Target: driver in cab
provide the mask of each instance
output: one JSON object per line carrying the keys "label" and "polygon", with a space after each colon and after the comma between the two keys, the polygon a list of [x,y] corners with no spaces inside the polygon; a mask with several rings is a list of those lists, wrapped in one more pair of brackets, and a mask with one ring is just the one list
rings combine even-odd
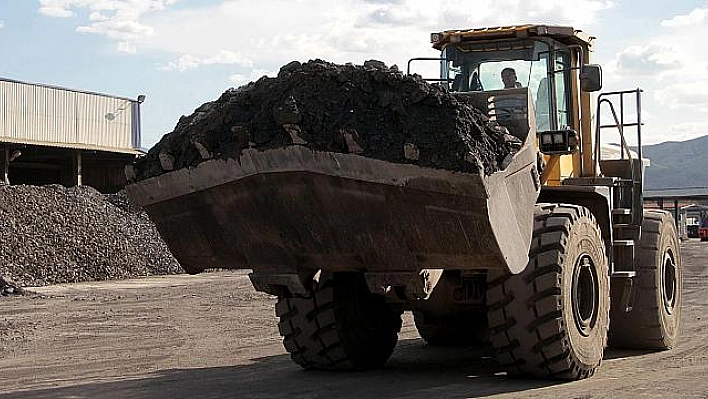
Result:
{"label": "driver in cab", "polygon": [[523,86],[517,80],[517,76],[515,70],[512,68],[504,68],[501,72],[501,78],[504,85],[504,89],[520,88]]}

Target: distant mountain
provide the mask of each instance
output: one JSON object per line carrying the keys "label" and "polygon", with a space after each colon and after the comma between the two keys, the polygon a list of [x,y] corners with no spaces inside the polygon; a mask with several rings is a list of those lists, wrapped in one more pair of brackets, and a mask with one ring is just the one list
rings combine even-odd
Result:
{"label": "distant mountain", "polygon": [[682,142],[667,142],[643,147],[643,156],[650,159],[650,166],[646,168],[645,189],[681,188],[694,187],[708,187],[708,135],[699,138]]}

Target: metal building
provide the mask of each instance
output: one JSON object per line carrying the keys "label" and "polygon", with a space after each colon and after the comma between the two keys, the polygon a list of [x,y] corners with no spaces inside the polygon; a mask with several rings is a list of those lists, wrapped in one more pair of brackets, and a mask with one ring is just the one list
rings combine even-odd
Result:
{"label": "metal building", "polygon": [[112,96],[40,84],[35,84],[0,78],[0,158],[2,162],[5,182],[9,184],[61,184],[66,186],[86,184],[105,192],[114,192],[126,185],[124,167],[140,154],[140,106],[145,96],[132,99]]}
{"label": "metal building", "polygon": [[[692,224],[697,223],[695,219],[696,214],[701,214],[708,209],[708,187],[686,187],[682,188],[672,188],[648,190],[644,190],[643,196],[645,208],[651,208],[665,209],[672,212],[678,228],[679,236],[693,238],[690,232]],[[694,220],[690,220],[693,216]]]}

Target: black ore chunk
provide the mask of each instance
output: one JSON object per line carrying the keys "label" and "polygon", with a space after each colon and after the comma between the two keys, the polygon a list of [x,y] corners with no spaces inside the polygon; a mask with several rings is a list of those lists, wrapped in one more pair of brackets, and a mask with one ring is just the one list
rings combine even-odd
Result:
{"label": "black ore chunk", "polygon": [[159,154],[169,154],[175,160],[170,166],[172,170],[193,166],[207,159],[236,158],[247,148],[263,150],[292,145],[303,145],[315,151],[347,152],[370,158],[463,172],[490,174],[500,169],[500,164],[508,162],[508,155],[518,149],[518,144],[504,139],[506,131],[470,105],[457,99],[443,87],[425,81],[417,75],[406,75],[394,67],[389,68],[380,61],[371,60],[360,66],[349,64],[341,65],[315,60],[303,64],[294,61],[282,67],[276,78],[265,77],[240,88],[227,90],[217,100],[199,106],[192,115],[180,118],[173,132],[168,133],[147,154],[134,163],[134,180],[138,181],[171,171],[160,163]]}

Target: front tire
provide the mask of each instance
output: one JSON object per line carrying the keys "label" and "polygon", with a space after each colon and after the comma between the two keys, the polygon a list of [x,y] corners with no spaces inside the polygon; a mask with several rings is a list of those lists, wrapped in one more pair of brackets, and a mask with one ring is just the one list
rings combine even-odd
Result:
{"label": "front tire", "polygon": [[281,334],[284,338],[283,344],[295,362],[305,369],[351,370],[371,369],[382,366],[389,358],[397,342],[397,335],[401,327],[401,314],[393,310],[385,301],[383,297],[370,293],[362,273],[337,273],[332,277],[324,279],[320,288],[316,289],[310,298],[279,298],[276,307],[276,313],[280,320],[278,325]]}
{"label": "front tire", "polygon": [[606,343],[609,320],[609,284],[607,256],[599,227],[589,210],[578,205],[538,204],[535,211],[534,230],[529,256],[529,263],[524,271],[517,275],[505,275],[491,280],[488,287],[489,319],[492,345],[497,350],[497,360],[510,374],[576,380],[590,377],[600,364]]}
{"label": "front tire", "polygon": [[634,280],[632,307],[628,313],[619,303],[612,307],[609,345],[614,348],[635,349],[668,349],[674,346],[679,333],[682,297],[682,266],[679,243],[673,218],[669,212],[656,210],[644,212],[644,221],[642,227],[642,236],[636,256],[635,265],[636,276]]}

